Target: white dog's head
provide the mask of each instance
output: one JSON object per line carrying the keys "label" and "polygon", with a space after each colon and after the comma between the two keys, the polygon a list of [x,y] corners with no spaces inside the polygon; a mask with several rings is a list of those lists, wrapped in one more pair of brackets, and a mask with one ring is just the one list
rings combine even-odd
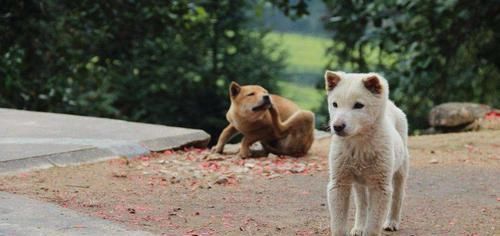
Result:
{"label": "white dog's head", "polygon": [[376,123],[384,112],[386,103],[388,99],[388,83],[383,77],[375,73],[369,73],[363,74],[326,71],[325,76],[325,84],[328,96],[328,106],[330,118],[330,129],[336,134],[341,137],[351,137],[359,134],[368,132]]}

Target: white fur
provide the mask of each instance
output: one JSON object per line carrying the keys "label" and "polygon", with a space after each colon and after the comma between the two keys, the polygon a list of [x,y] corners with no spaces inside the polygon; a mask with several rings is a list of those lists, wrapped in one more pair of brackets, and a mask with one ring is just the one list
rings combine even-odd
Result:
{"label": "white fur", "polygon": [[[333,73],[341,79],[334,88],[328,92],[328,103],[331,129],[334,130],[334,125],[345,124],[345,136],[333,135],[330,148],[329,161],[330,174],[327,189],[328,204],[331,218],[331,229],[333,235],[347,235],[347,216],[351,191],[354,190],[356,209],[355,225],[350,232],[351,235],[380,235],[383,228],[390,231],[399,229],[401,209],[405,185],[409,167],[409,157],[407,147],[407,122],[405,114],[388,99],[389,88],[387,82],[382,76],[373,73],[365,74],[356,74],[326,71],[325,80],[328,73]],[[362,80],[374,75],[378,78],[382,87],[382,94],[375,94],[367,89]],[[365,105],[360,109],[352,109],[356,101]],[[338,103],[337,108],[332,107],[334,102]]]}

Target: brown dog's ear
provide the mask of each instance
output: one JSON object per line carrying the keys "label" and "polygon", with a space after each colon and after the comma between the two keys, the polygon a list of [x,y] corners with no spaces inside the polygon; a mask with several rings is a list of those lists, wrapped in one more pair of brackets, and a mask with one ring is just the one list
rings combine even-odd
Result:
{"label": "brown dog's ear", "polygon": [[230,94],[230,96],[233,97],[237,96],[241,90],[241,86],[237,83],[233,81],[232,81],[230,85],[230,90],[229,88],[230,92],[229,90]]}
{"label": "brown dog's ear", "polygon": [[327,91],[330,91],[334,89],[337,85],[340,82],[341,78],[339,75],[332,71],[328,71],[328,69],[325,73],[324,77],[325,79],[325,87]]}
{"label": "brown dog's ear", "polygon": [[379,79],[376,75],[372,75],[368,77],[364,79],[363,78],[363,83],[366,88],[371,92],[374,94],[378,95],[382,93],[382,87],[381,83]]}

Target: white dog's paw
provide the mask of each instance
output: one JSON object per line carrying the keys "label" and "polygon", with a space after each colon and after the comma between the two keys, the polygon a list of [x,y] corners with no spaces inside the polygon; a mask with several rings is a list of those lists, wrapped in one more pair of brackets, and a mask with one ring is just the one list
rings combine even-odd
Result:
{"label": "white dog's paw", "polygon": [[384,224],[383,229],[386,231],[395,231],[399,230],[399,222],[393,220],[389,220]]}
{"label": "white dog's paw", "polygon": [[363,230],[361,228],[357,228],[356,227],[352,228],[350,232],[350,236],[363,236]]}

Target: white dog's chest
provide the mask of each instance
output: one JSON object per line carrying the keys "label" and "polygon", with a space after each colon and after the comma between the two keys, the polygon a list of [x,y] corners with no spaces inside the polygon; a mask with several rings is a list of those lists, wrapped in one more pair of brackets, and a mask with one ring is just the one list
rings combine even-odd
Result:
{"label": "white dog's chest", "polygon": [[354,182],[365,185],[366,184],[374,180],[374,178],[378,178],[378,175],[374,174],[373,168],[369,168],[371,169],[352,169],[351,168],[350,173]]}
{"label": "white dog's chest", "polygon": [[387,170],[384,166],[384,161],[378,154],[374,153],[356,153],[356,155],[340,155],[333,159],[333,167],[332,171],[333,177],[342,182],[355,182],[361,184],[368,184],[372,182],[377,182],[381,178],[385,178]]}

